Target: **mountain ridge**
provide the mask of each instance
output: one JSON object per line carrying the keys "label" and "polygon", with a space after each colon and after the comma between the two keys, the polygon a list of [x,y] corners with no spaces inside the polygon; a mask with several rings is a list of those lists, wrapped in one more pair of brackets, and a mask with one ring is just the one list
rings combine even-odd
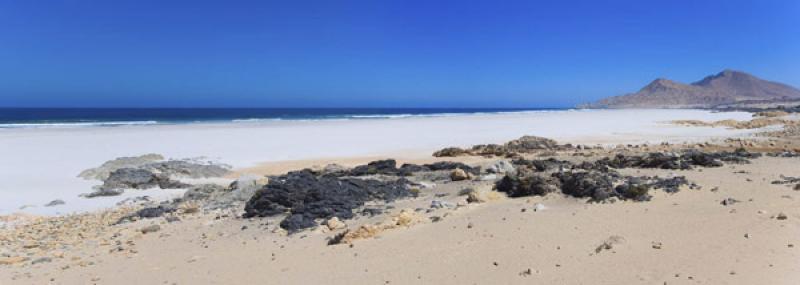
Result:
{"label": "mountain ridge", "polygon": [[689,84],[680,83],[666,78],[657,78],[636,92],[623,95],[605,98],[592,103],[580,105],[581,108],[711,108],[721,105],[732,104],[743,101],[770,101],[792,99],[800,99],[800,91],[796,88],[782,83],[765,80],[744,72],[730,69],[726,69],[716,74],[710,75]]}

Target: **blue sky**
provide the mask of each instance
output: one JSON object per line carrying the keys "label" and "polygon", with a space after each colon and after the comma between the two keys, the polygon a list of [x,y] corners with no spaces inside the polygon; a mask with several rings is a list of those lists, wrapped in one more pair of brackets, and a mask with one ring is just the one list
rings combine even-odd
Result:
{"label": "blue sky", "polygon": [[689,83],[726,68],[746,71],[763,78],[800,86],[800,1],[431,1],[142,1],[77,1],[0,0],[0,106],[112,107],[562,107],[637,90],[658,76]]}

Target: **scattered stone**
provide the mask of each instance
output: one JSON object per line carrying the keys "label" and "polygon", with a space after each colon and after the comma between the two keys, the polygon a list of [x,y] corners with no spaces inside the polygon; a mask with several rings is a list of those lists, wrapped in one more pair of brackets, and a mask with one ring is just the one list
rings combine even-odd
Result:
{"label": "scattered stone", "polygon": [[488,167],[486,170],[488,173],[501,174],[515,174],[516,170],[513,164],[510,162],[506,160],[499,160]]}
{"label": "scattered stone", "polygon": [[210,197],[215,193],[225,191],[226,189],[225,187],[215,184],[203,184],[199,185],[193,186],[186,191],[183,196],[183,199],[187,201],[196,200],[206,199]]}
{"label": "scattered stone", "polygon": [[346,226],[346,224],[341,221],[340,221],[338,217],[332,217],[325,222],[325,224],[329,230],[335,230],[343,228],[347,227]]}
{"label": "scattered stone", "polygon": [[777,220],[784,220],[788,219],[788,216],[785,214],[781,212],[782,213],[779,213],[776,217]]}
{"label": "scattered stone", "polygon": [[503,195],[498,192],[487,189],[475,190],[477,189],[468,188],[467,197],[466,201],[469,203],[483,203],[495,200],[501,199]]}
{"label": "scattered stone", "polygon": [[52,262],[52,259],[49,257],[41,257],[36,259],[35,259],[30,263],[33,265],[43,263],[47,263]]}
{"label": "scattered stone", "polygon": [[533,211],[536,212],[542,211],[548,208],[542,204],[538,203],[535,203],[533,207]]}
{"label": "scattered stone", "polygon": [[88,193],[84,194],[81,194],[82,197],[89,198],[90,198],[112,196],[122,195],[121,194],[125,191],[122,189],[98,189],[93,192]]}
{"label": "scattered stone", "polygon": [[143,219],[155,218],[163,216],[164,214],[171,213],[178,211],[176,207],[172,205],[158,205],[160,206],[145,208],[141,209],[132,214],[123,217],[115,223],[118,224]]}
{"label": "scattered stone", "polygon": [[468,173],[463,170],[459,168],[457,168],[451,172],[450,177],[452,181],[459,181],[471,179],[471,177]]}
{"label": "scattered stone", "polygon": [[605,250],[609,250],[613,249],[614,246],[623,242],[624,242],[624,238],[620,236],[612,235],[595,248],[595,253],[598,254],[601,252]]}
{"label": "scattered stone", "polygon": [[729,206],[739,202],[741,201],[731,198],[726,198],[719,203],[724,206]]}
{"label": "scattered stone", "polygon": [[400,227],[407,227],[421,222],[425,218],[411,209],[402,209],[400,213],[376,225],[363,225],[355,230],[347,230],[334,236],[328,241],[328,245],[345,244],[352,244],[355,240],[375,237],[383,231],[393,229]]}
{"label": "scattered stone", "polygon": [[153,233],[161,230],[161,227],[158,225],[148,225],[150,226],[146,226],[140,229],[140,232],[143,234]]}
{"label": "scattered stone", "polygon": [[435,209],[452,208],[456,208],[454,207],[456,206],[449,202],[440,200],[432,200],[431,203],[430,208]]}
{"label": "scattered stone", "polygon": [[[776,180],[771,182],[771,184],[778,185],[782,185],[791,184],[800,183],[800,177],[790,177],[782,175],[780,175],[781,180]],[[794,187],[797,188],[797,187],[798,186]]]}
{"label": "scattered stone", "polygon": [[46,207],[51,207],[59,205],[62,205],[66,203],[64,201],[60,199],[55,199],[57,200],[53,200],[44,205]]}

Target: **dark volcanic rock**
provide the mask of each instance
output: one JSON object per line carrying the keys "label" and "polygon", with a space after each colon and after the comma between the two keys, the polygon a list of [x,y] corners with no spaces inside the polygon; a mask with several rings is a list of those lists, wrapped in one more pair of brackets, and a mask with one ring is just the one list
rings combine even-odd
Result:
{"label": "dark volcanic rock", "polygon": [[561,189],[564,194],[576,197],[588,197],[596,201],[601,201],[612,197],[619,196],[615,191],[614,182],[618,179],[618,175],[595,171],[588,171],[584,172],[570,172],[556,173],[555,176],[561,181]]}
{"label": "dark volcanic rock", "polygon": [[373,175],[377,174],[392,175],[398,175],[399,171],[396,166],[397,166],[396,161],[392,159],[383,160],[375,161],[369,163],[365,165],[358,166],[349,171],[349,176],[354,176]]}
{"label": "dark volcanic rock", "polygon": [[760,157],[760,153],[750,153],[743,149],[737,149],[736,151],[730,152],[724,152],[708,153],[696,150],[686,150],[682,154],[670,153],[650,153],[643,155],[627,155],[619,154],[611,158],[606,158],[596,161],[596,165],[584,164],[579,168],[588,169],[598,169],[603,166],[619,169],[624,168],[651,168],[681,170],[691,169],[693,166],[710,167],[719,167],[723,165],[723,162],[736,163],[749,163],[749,159]]}
{"label": "dark volcanic rock", "polygon": [[553,170],[557,170],[561,168],[572,168],[573,164],[569,161],[559,160],[552,158],[542,160],[535,160],[517,159],[512,161],[513,164],[516,165],[526,166],[534,170],[539,172]]}
{"label": "dark volcanic rock", "polygon": [[433,155],[435,157],[454,157],[463,155],[467,155],[470,153],[469,152],[463,149],[455,147],[450,147],[434,152]]}
{"label": "dark volcanic rock", "polygon": [[553,178],[540,176],[536,175],[524,177],[520,177],[515,175],[506,175],[501,180],[496,183],[496,189],[500,192],[507,193],[509,197],[541,196],[558,191],[560,187],[560,181]]}
{"label": "dark volcanic rock", "polygon": [[357,166],[348,171],[344,171],[328,174],[326,176],[336,177],[349,176],[383,175],[400,176],[409,176],[417,172],[431,171],[452,170],[459,168],[465,171],[476,175],[480,172],[480,168],[472,167],[463,163],[445,161],[422,165],[412,164],[404,164],[398,169],[395,159],[388,159],[386,160],[373,161],[365,165]]}
{"label": "dark volcanic rock", "polygon": [[401,198],[413,196],[408,186],[409,182],[404,179],[386,182],[372,179],[342,178],[323,176],[315,176],[309,169],[290,173],[273,178],[246,203],[244,217],[258,217],[273,216],[286,213],[291,214],[280,224],[283,229],[293,232],[317,225],[315,219],[324,219],[335,217],[342,219],[349,219],[354,216],[353,210],[364,205],[366,201],[379,200],[388,202]]}
{"label": "dark volcanic rock", "polygon": [[688,181],[682,176],[670,178],[624,176],[612,170],[603,171],[597,170],[577,170],[573,171],[561,171],[553,173],[551,177],[536,173],[528,173],[520,175],[507,175],[495,184],[497,191],[507,193],[509,197],[541,196],[560,190],[563,194],[581,198],[588,197],[592,201],[602,201],[612,198],[616,198],[625,200],[646,201],[650,199],[649,190],[654,189],[660,189],[668,193],[673,193],[679,191],[680,186],[687,185]]}

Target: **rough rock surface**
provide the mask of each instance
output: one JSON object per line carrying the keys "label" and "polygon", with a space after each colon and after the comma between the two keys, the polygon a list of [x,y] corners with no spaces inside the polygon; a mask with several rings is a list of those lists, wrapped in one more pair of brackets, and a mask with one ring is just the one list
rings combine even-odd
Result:
{"label": "rough rock surface", "polygon": [[172,180],[168,177],[163,175],[158,175],[150,171],[144,169],[126,168],[122,168],[112,172],[109,176],[99,188],[101,190],[126,189],[147,189],[157,187],[164,189],[177,188],[185,188],[190,185]]}
{"label": "rough rock surface", "polygon": [[365,165],[357,166],[349,170],[343,170],[332,172],[320,172],[319,174],[332,177],[355,176],[378,175],[405,176],[409,176],[417,172],[431,171],[450,170],[461,169],[469,173],[476,174],[480,172],[479,168],[469,166],[463,163],[442,161],[429,164],[420,165],[414,164],[404,164],[398,168],[397,163],[394,159],[385,159],[371,162]]}
{"label": "rough rock surface", "polygon": [[289,215],[280,224],[281,228],[293,232],[318,225],[316,219],[325,219],[336,217],[343,219],[349,219],[354,216],[353,210],[364,205],[365,202],[373,200],[391,201],[413,195],[408,186],[409,182],[403,178],[386,182],[372,179],[340,178],[324,176],[317,176],[309,170],[302,170],[293,172],[270,179],[269,183],[262,188],[246,203],[244,217],[260,217],[273,216],[288,213]]}
{"label": "rough rock surface", "polygon": [[121,157],[105,162],[101,166],[83,171],[77,176],[86,179],[106,180],[110,174],[112,172],[118,169],[125,168],[137,168],[147,164],[164,160],[164,156],[157,154],[146,154],[141,156],[129,157]]}
{"label": "rough rock surface", "polygon": [[561,150],[573,147],[569,145],[560,145],[554,140],[546,138],[534,136],[525,136],[508,142],[502,145],[494,144],[490,144],[476,145],[469,149],[463,149],[455,147],[450,147],[434,152],[433,156],[438,157],[451,157],[465,155],[498,156],[513,156],[518,154],[531,153],[544,150]]}
{"label": "rough rock surface", "polygon": [[619,169],[622,168],[652,168],[682,170],[690,169],[694,166],[709,167],[718,167],[723,165],[723,162],[736,163],[749,163],[749,159],[760,157],[760,154],[747,152],[745,149],[738,149],[732,152],[725,152],[707,153],[695,150],[688,150],[681,153],[651,153],[643,155],[634,155],[628,156],[619,154],[612,158],[605,158],[597,161],[596,164]]}

